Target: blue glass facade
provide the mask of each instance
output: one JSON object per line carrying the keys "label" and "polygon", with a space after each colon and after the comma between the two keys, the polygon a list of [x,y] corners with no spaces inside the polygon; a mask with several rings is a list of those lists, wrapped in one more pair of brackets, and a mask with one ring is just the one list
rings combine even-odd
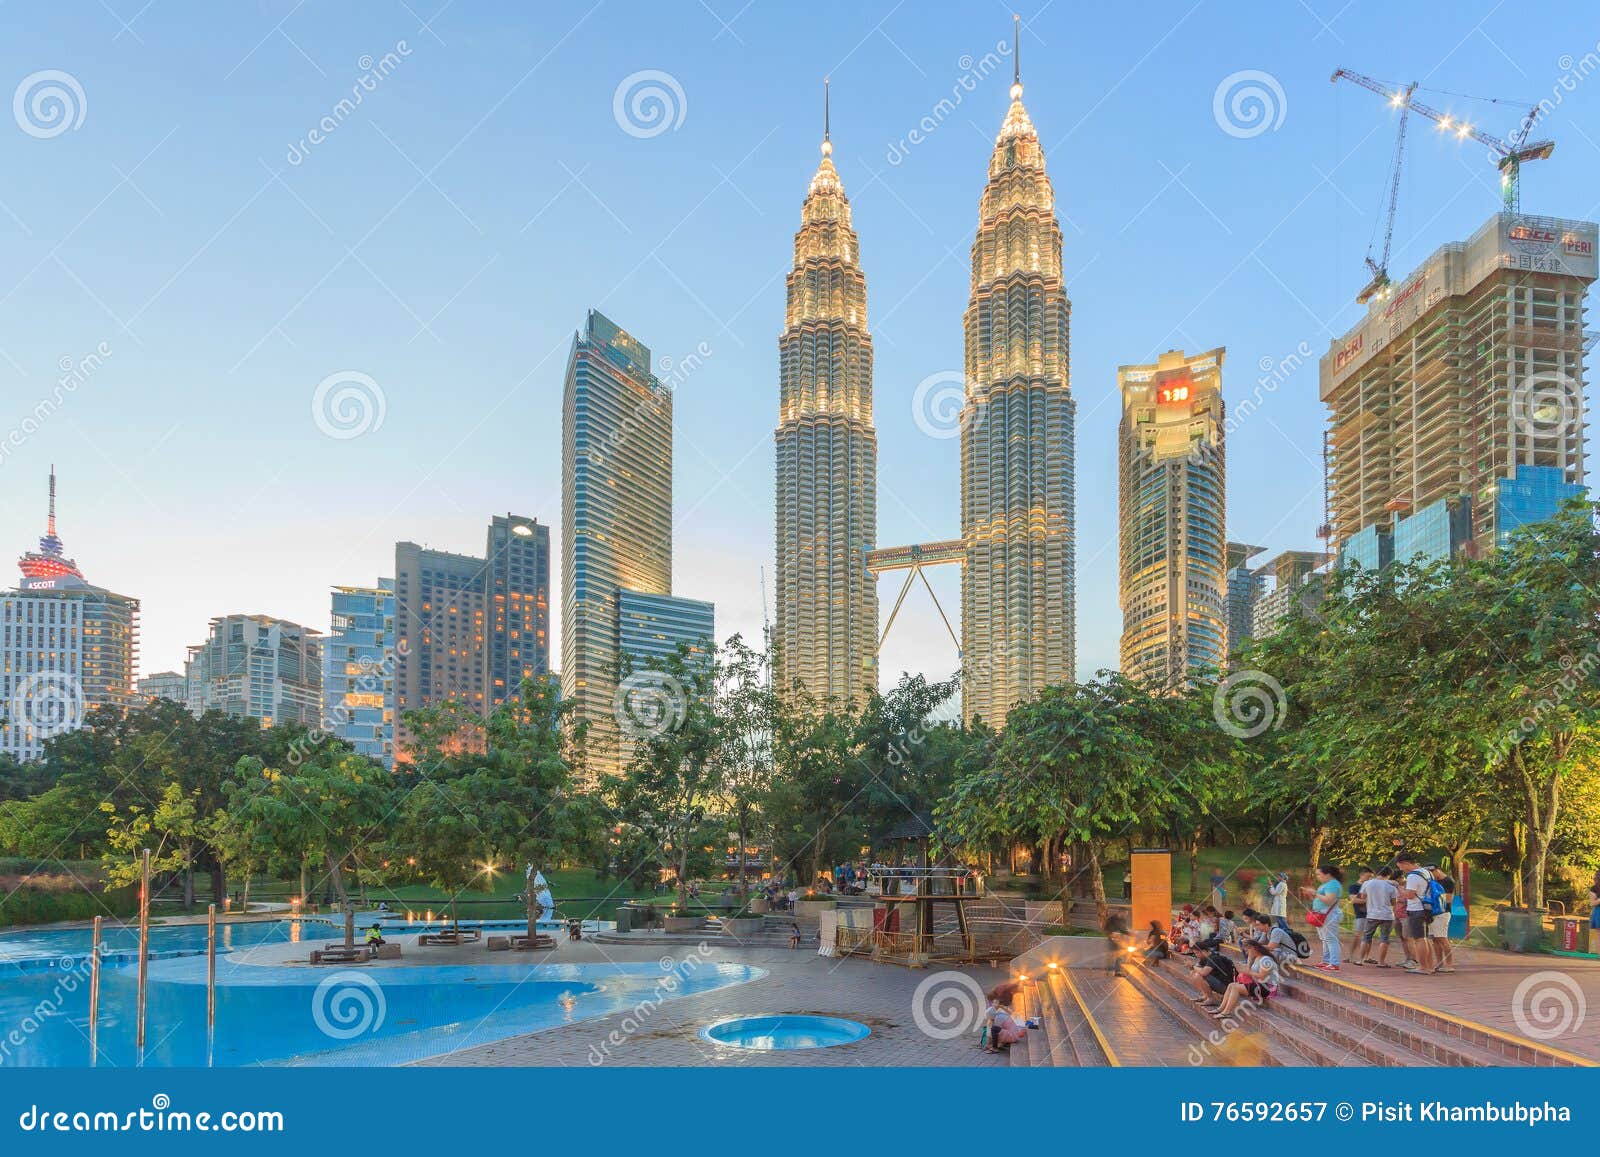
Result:
{"label": "blue glass facade", "polygon": [[392,767],[394,744],[394,579],[380,579],[378,588],[334,587],[331,600],[331,631],[323,648],[324,731],[349,743],[358,752]]}
{"label": "blue glass facade", "polygon": [[1551,518],[1568,499],[1585,495],[1587,489],[1583,484],[1567,482],[1563,471],[1557,467],[1518,465],[1514,478],[1500,480],[1495,497],[1495,542],[1502,546],[1514,529]]}
{"label": "blue glass facade", "polygon": [[710,602],[619,589],[617,593],[618,611],[617,647],[619,654],[629,657],[635,667],[647,666],[650,660],[663,658],[674,653],[680,644],[687,644],[696,655],[703,655],[709,663],[715,645],[714,604]]}
{"label": "blue glass facade", "polygon": [[1380,569],[1390,563],[1394,556],[1394,543],[1392,534],[1375,526],[1369,526],[1344,541],[1340,546],[1337,566],[1342,567],[1357,565],[1366,569]]}
{"label": "blue glass facade", "polygon": [[1470,499],[1463,497],[1437,501],[1396,522],[1393,534],[1393,560],[1404,563],[1425,563],[1448,559],[1471,539]]}

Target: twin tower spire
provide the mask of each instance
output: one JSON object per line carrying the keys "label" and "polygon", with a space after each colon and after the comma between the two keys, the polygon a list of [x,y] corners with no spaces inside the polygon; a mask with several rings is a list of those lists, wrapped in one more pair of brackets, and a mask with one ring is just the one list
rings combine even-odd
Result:
{"label": "twin tower spire", "polygon": [[[965,381],[960,425],[963,713],[1001,726],[1010,707],[1047,685],[1072,681],[1075,655],[1074,407],[1069,382],[1070,309],[1061,275],[1062,236],[1037,134],[1021,102],[1019,20],[1009,106],[991,158],[972,254],[971,296],[965,314]],[[879,607],[867,556],[876,546],[877,443],[873,415],[873,345],[867,321],[866,287],[848,200],[832,160],[830,86],[825,79],[822,156],[805,198],[787,287],[785,328],[780,340],[780,413],[775,436],[777,583],[774,633],[775,673],[780,692],[859,705],[878,689]]]}

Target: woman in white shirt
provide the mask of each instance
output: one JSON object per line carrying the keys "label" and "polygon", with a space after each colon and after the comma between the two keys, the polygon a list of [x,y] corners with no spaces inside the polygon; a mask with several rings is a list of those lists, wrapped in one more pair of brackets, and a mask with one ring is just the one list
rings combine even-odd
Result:
{"label": "woman in white shirt", "polygon": [[1219,1019],[1230,1016],[1247,997],[1253,997],[1259,1005],[1277,992],[1280,976],[1279,966],[1265,945],[1257,941],[1246,941],[1245,948],[1248,964],[1248,971],[1240,973],[1235,981],[1225,991],[1220,1006],[1210,1014]]}

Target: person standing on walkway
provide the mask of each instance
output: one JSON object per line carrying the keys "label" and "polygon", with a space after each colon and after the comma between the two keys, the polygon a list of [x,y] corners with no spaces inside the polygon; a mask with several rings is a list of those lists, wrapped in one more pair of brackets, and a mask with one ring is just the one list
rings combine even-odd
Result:
{"label": "person standing on walkway", "polygon": [[[1362,894],[1366,900],[1366,925],[1359,947],[1352,957],[1354,963],[1386,968],[1390,966],[1387,961],[1387,954],[1394,925],[1394,910],[1400,894],[1386,869],[1382,874],[1375,875],[1362,885]],[[1377,957],[1372,958],[1373,941],[1377,941]]]}
{"label": "person standing on walkway", "polygon": [[1402,874],[1401,891],[1405,901],[1406,916],[1402,932],[1408,950],[1407,971],[1417,973],[1430,973],[1433,965],[1429,934],[1431,920],[1426,901],[1432,877],[1421,869],[1414,855],[1403,853],[1396,857],[1396,863]]}
{"label": "person standing on walkway", "polygon": [[1325,971],[1339,971],[1341,961],[1340,926],[1342,918],[1341,902],[1343,895],[1342,873],[1338,867],[1324,865],[1317,868],[1318,885],[1311,895],[1313,916],[1320,916],[1320,921],[1315,920],[1322,948],[1322,960],[1317,967]]}
{"label": "person standing on walkway", "polygon": [[1210,895],[1209,904],[1219,912],[1224,908],[1226,900],[1226,877],[1219,868],[1213,868],[1210,877]]}
{"label": "person standing on walkway", "polygon": [[1268,889],[1269,899],[1269,913],[1276,924],[1286,932],[1290,931],[1287,919],[1288,877],[1287,872],[1279,872],[1274,878]]}
{"label": "person standing on walkway", "polygon": [[1426,865],[1425,870],[1430,874],[1435,887],[1437,913],[1431,920],[1430,935],[1435,961],[1433,972],[1455,973],[1453,952],[1449,938],[1449,928],[1456,888],[1454,879],[1437,865]]}
{"label": "person standing on walkway", "polygon": [[1370,868],[1363,867],[1359,870],[1358,881],[1350,888],[1350,900],[1354,918],[1352,940],[1347,954],[1354,960],[1363,939],[1367,924],[1369,911],[1364,889],[1365,885],[1374,875]]}

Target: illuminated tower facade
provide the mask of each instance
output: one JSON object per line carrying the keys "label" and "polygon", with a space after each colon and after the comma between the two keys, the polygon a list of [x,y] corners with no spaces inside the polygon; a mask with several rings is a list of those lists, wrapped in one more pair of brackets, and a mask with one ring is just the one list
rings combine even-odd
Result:
{"label": "illuminated tower facade", "polygon": [[1230,551],[1225,532],[1224,408],[1221,393],[1221,371],[1225,350],[1218,348],[1190,357],[1177,350],[1161,354],[1156,364],[1119,366],[1118,381],[1122,404],[1119,444],[1120,599],[1124,621],[1121,642],[1121,673],[1160,691],[1182,688],[1200,674],[1223,672],[1228,648],[1227,565]]}
{"label": "illuminated tower facade", "polygon": [[961,528],[965,551],[962,585],[963,710],[968,721],[979,716],[999,727],[1012,706],[1046,686],[1073,680],[1075,656],[1074,404],[1069,379],[1070,305],[1062,279],[1062,238],[1040,140],[1023,105],[1019,72],[1011,89],[1011,102],[992,155],[972,252],[971,296],[965,314],[965,401],[961,425]]}
{"label": "illuminated tower facade", "polygon": [[562,447],[562,695],[576,704],[575,716],[589,724],[589,770],[598,776],[619,773],[632,749],[619,726],[619,599],[624,592],[662,596],[671,595],[672,547],[672,390],[651,371],[651,350],[597,311],[589,311],[585,329],[576,336],[568,364],[564,392]]}
{"label": "illuminated tower facade", "polygon": [[802,207],[802,224],[795,236],[794,265],[787,278],[786,328],[780,340],[780,412],[776,435],[776,618],[774,644],[778,685],[785,692],[799,682],[815,697],[861,703],[877,688],[878,611],[875,576],[866,569],[866,554],[876,542],[876,439],[872,410],[873,346],[867,327],[865,282],[848,200],[832,161],[826,109],[821,159]]}

